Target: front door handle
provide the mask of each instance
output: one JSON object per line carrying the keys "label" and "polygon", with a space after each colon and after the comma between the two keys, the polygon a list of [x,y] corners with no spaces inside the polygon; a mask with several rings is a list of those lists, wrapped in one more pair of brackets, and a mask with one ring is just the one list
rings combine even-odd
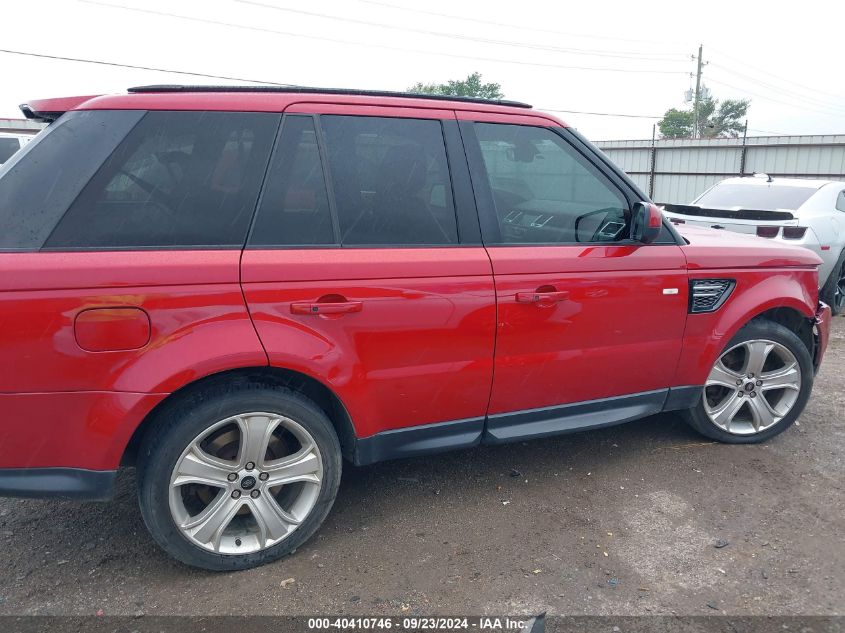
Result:
{"label": "front door handle", "polygon": [[291,303],[291,313],[296,314],[307,315],[344,314],[349,313],[353,313],[362,311],[363,305],[361,301],[347,301],[343,302],[297,302]]}
{"label": "front door handle", "polygon": [[520,292],[516,293],[516,301],[519,303],[528,303],[544,305],[548,305],[567,300],[570,293],[567,291],[536,291],[534,292]]}

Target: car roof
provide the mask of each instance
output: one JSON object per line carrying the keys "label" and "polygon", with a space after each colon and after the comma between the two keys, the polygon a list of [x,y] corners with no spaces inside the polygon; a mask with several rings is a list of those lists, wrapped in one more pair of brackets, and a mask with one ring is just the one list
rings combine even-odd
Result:
{"label": "car roof", "polygon": [[817,179],[788,178],[776,177],[769,179],[765,178],[763,174],[754,177],[750,176],[729,178],[720,181],[717,185],[729,184],[734,185],[761,186],[769,186],[773,185],[789,187],[820,188],[829,184],[837,183],[837,181]]}
{"label": "car roof", "polygon": [[303,102],[472,111],[542,117],[562,127],[566,124],[550,115],[533,111],[529,104],[513,101],[454,96],[348,89],[275,86],[210,86],[154,85],[130,88],[125,94],[93,95],[34,100],[21,105],[21,110],[29,118],[51,121],[69,110],[118,109],[283,112],[288,105]]}

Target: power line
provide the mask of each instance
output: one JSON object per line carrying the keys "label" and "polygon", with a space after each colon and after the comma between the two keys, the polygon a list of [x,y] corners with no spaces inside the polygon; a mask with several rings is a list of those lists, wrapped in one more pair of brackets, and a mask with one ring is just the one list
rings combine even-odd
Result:
{"label": "power line", "polygon": [[6,49],[0,49],[0,53],[48,59],[83,63],[114,67],[160,72],[189,76],[261,84],[267,84],[277,86],[292,86],[292,84],[279,83],[262,80],[244,78],[209,74],[186,71],[128,64],[108,61],[63,56]]}
{"label": "power line", "polygon": [[521,61],[517,60],[450,53],[440,51],[398,47],[374,43],[312,35],[248,25],[239,24],[166,12],[106,3],[93,0],[78,0],[84,3],[116,9],[124,10],[212,25],[221,26],[290,37],[330,42],[363,47],[377,48],[405,53],[413,53],[507,64],[573,70],[580,70],[602,72],[613,72],[655,74],[686,74],[686,71],[576,66],[549,63]]}
{"label": "power line", "polygon": [[810,111],[827,116],[842,116],[843,113],[831,111],[825,111],[809,107],[803,104],[792,103],[750,91],[746,88],[742,88],[726,82],[715,80],[711,78],[708,81],[752,95],[764,100],[782,104],[792,108]]}
{"label": "power line", "polygon": [[576,114],[598,116],[617,117],[632,118],[655,119],[662,119],[662,116],[645,115],[618,113],[595,112],[587,111],[581,111],[557,109],[551,108],[538,107],[535,109],[550,112]]}
{"label": "power line", "polygon": [[840,114],[845,114],[845,108],[829,102],[829,100],[822,100],[806,96],[760,80],[752,76],[748,75],[718,64],[713,65],[728,73],[745,80],[750,81],[766,89],[772,90],[794,101],[803,101],[808,104],[828,110],[837,111],[841,110]]}
{"label": "power line", "polygon": [[683,58],[674,60],[651,56],[647,53],[631,51],[601,51],[594,49],[584,49],[552,46],[515,41],[486,38],[405,26],[341,16],[307,10],[281,6],[256,0],[234,0],[235,2],[284,12],[337,21],[347,24],[351,23],[391,30],[420,34],[443,38],[497,45],[548,51],[568,54],[618,58],[645,61],[686,62],[686,55],[680,54],[663,54]]}
{"label": "power line", "polygon": [[[75,62],[105,66],[160,72],[207,78],[217,79],[295,88],[294,84],[279,83],[262,80],[215,75],[186,71],[126,64],[115,62],[46,54],[6,49],[0,49],[1,53],[63,61]],[[661,116],[614,113],[568,110],[552,108],[538,107],[537,110],[551,112],[586,115],[633,118],[661,119]]]}
{"label": "power line", "polygon": [[[484,24],[526,31],[551,34],[560,36],[628,42],[654,44],[655,40],[649,40],[614,37],[615,36],[589,35],[581,33],[564,32],[546,28],[518,25],[475,17],[471,17],[416,8],[401,6],[375,0],[358,0],[358,2],[408,12],[469,22],[476,24]],[[676,55],[675,53],[653,53],[655,54]],[[680,43],[672,42],[673,46]]]}
{"label": "power line", "polygon": [[761,132],[767,134],[778,136],[785,136],[789,135],[787,133],[770,131],[768,130],[764,130],[752,128],[748,128],[748,131]]}
{"label": "power line", "polygon": [[[781,77],[767,70],[752,65],[744,61],[730,55],[718,49],[714,49],[718,55],[747,67],[748,68],[764,74],[776,79],[781,80]],[[832,93],[809,87],[790,81],[790,84],[795,87],[827,96],[839,99],[845,98],[845,95]]]}

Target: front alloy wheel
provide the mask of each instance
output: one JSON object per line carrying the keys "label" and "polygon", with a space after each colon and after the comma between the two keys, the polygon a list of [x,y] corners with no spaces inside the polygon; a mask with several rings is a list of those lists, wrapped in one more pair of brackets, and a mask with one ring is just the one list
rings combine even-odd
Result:
{"label": "front alloy wheel", "polygon": [[727,443],[755,443],[765,441],[789,427],[803,411],[812,388],[814,374],[810,353],[806,344],[795,332],[778,323],[762,319],[755,319],[742,328],[728,344],[713,365],[705,382],[701,397],[695,406],[683,414],[689,424],[703,435]]}
{"label": "front alloy wheel", "polygon": [[801,370],[794,354],[782,344],[768,340],[752,339],[739,344],[726,351],[715,364],[705,384],[704,407],[711,421],[718,427],[729,433],[748,435],[767,430],[785,417],[796,403],[801,385]]}

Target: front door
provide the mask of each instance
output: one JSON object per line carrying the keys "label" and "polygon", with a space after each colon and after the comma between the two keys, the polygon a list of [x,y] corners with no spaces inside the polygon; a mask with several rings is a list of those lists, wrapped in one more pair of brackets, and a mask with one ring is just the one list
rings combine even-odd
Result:
{"label": "front door", "polygon": [[462,124],[485,228],[485,241],[492,263],[497,294],[498,314],[495,368],[488,429],[494,441],[601,425],[661,410],[677,364],[687,312],[687,277],[683,252],[672,240],[645,246],[628,240],[631,201],[625,191],[581,152],[561,128],[477,121]]}

